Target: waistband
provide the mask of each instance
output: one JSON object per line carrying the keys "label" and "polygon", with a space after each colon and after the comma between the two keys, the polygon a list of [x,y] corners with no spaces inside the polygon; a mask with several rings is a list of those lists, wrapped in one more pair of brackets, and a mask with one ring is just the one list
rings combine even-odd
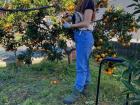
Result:
{"label": "waistband", "polygon": [[78,29],[74,30],[74,32],[93,32],[90,30],[83,30]]}
{"label": "waistband", "polygon": [[78,32],[77,36],[78,35],[80,35],[84,32],[87,32],[92,33],[92,31],[88,30],[76,30],[73,32]]}

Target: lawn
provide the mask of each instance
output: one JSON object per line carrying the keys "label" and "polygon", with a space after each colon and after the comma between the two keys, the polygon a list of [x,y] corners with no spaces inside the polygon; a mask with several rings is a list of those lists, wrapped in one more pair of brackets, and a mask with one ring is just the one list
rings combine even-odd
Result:
{"label": "lawn", "polygon": [[[75,76],[75,60],[72,64],[68,65],[67,64],[66,60],[64,60],[60,62],[51,62],[43,61],[39,64],[36,64],[29,67],[28,66],[24,66],[19,68],[15,67],[13,63],[5,68],[0,68],[0,105],[64,105],[62,102],[63,98],[69,93],[71,92],[71,89],[73,85]],[[122,93],[124,89],[123,84],[115,77],[104,74],[103,73],[101,83],[100,104],[98,105],[122,105],[125,101],[125,97]],[[90,65],[92,73],[92,83],[90,87],[91,91],[91,97],[87,98],[83,97],[76,103],[73,105],[94,105],[95,101],[96,91],[96,87],[98,72],[99,65],[97,64],[92,60],[90,60]]]}

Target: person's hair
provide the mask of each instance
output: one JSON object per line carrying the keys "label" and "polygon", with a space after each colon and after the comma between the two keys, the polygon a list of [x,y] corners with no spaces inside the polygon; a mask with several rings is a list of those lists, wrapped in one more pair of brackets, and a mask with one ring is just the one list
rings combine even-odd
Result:
{"label": "person's hair", "polygon": [[[76,2],[77,8],[76,6],[76,11],[83,13],[84,13],[85,9],[86,6],[89,1],[90,0],[76,0],[77,4]],[[94,11],[95,9],[95,0],[92,0],[94,4],[93,9]]]}

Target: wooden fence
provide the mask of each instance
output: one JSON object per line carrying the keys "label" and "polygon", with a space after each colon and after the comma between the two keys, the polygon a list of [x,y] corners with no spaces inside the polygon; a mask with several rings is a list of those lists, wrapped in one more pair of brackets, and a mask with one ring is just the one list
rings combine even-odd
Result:
{"label": "wooden fence", "polygon": [[130,47],[126,48],[122,46],[118,43],[113,41],[114,42],[110,42],[114,44],[113,45],[115,49],[115,50],[119,55],[129,58],[133,58],[136,59],[134,58],[140,59],[140,43],[131,43]]}

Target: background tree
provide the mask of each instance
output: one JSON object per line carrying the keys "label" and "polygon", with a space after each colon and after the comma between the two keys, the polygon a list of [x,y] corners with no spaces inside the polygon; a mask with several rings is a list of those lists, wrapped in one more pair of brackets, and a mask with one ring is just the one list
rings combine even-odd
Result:
{"label": "background tree", "polygon": [[134,12],[133,15],[139,14],[138,15],[137,21],[139,22],[140,20],[140,15],[139,17],[140,11],[140,0],[133,0],[134,3],[133,3],[127,7],[131,7],[134,8]]}

